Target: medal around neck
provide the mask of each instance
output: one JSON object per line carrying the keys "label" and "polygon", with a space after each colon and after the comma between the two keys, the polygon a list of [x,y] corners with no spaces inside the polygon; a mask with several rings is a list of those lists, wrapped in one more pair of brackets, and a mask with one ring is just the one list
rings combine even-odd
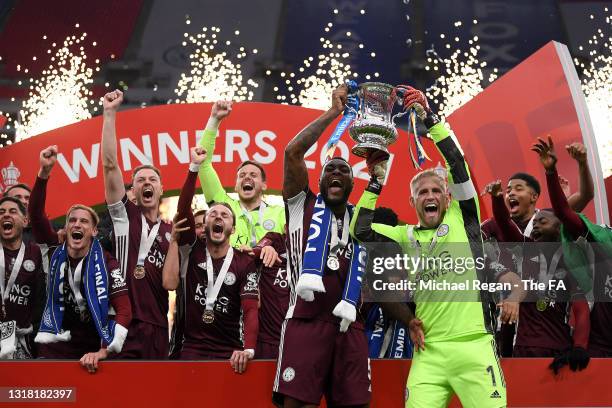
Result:
{"label": "medal around neck", "polygon": [[205,310],[203,313],[202,317],[202,321],[206,324],[212,324],[214,321],[214,311],[212,310]]}
{"label": "medal around neck", "polygon": [[144,278],[146,274],[145,269],[143,265],[137,265],[135,268],[133,273],[135,278],[139,280],[143,279]]}

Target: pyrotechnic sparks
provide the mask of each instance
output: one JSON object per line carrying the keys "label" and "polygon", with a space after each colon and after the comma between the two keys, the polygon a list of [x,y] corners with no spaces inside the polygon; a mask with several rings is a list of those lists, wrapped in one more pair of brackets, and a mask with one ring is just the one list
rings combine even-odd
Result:
{"label": "pyrotechnic sparks", "polygon": [[[457,109],[469,101],[484,89],[486,62],[479,60],[478,55],[480,48],[478,44],[478,36],[474,37],[468,41],[469,48],[466,52],[457,47],[448,58],[441,58],[433,48],[427,51],[427,63],[426,70],[433,70],[440,73],[435,82],[427,91],[427,95],[434,103],[438,104],[438,109],[441,115],[448,116]],[[493,68],[486,81],[492,83],[497,77],[497,68]],[[455,46],[459,46],[459,37],[454,37]],[[456,28],[462,25],[460,21],[455,23]],[[450,42],[445,48],[452,48]],[[446,38],[445,34],[440,34],[441,38]]]}
{"label": "pyrotechnic sparks", "polygon": [[[342,35],[347,46],[343,48],[343,43],[333,42],[324,36],[329,35],[334,27],[334,23],[328,22],[324,29],[325,35],[319,39],[323,50],[319,55],[306,57],[296,72],[281,72],[280,77],[284,87],[284,91],[279,91],[279,87],[275,87],[277,101],[285,104],[289,103],[315,109],[324,110],[330,108],[330,96],[333,90],[347,80],[359,78],[359,74],[353,70],[350,64],[350,59],[355,57],[355,53],[350,53],[346,50],[350,47],[356,50],[364,50],[364,45],[354,41],[352,31],[345,31]],[[369,81],[380,77],[379,72],[369,75],[364,78]],[[370,52],[369,55],[372,59],[376,58],[376,52]],[[360,10],[361,15],[365,14],[365,10]],[[338,14],[338,10],[334,10],[334,14]],[[272,75],[269,70],[266,75]],[[333,37],[338,37],[336,32]]]}
{"label": "pyrotechnic sparks", "polygon": [[[200,102],[211,102],[221,99],[237,101],[252,100],[253,96],[253,90],[258,87],[257,83],[251,79],[244,80],[241,61],[247,57],[248,51],[243,47],[239,47],[232,60],[226,51],[220,52],[216,49],[220,46],[219,40],[221,29],[217,27],[203,27],[201,32],[197,34],[184,33],[185,39],[181,45],[192,50],[189,56],[191,71],[187,74],[182,73],[175,92],[180,99],[176,99],[176,103],[183,102],[191,103]],[[224,42],[226,47],[231,45],[232,41],[228,40]],[[235,31],[233,35],[238,36],[240,31]],[[256,55],[257,50],[250,51]]]}
{"label": "pyrotechnic sparks", "polygon": [[[589,42],[593,49],[589,53],[593,59],[586,65],[578,60],[574,61],[584,69],[584,77],[582,81],[582,86],[586,99],[588,109],[596,139],[604,177],[612,176],[612,138],[609,133],[612,128],[612,37],[606,37],[602,29],[598,29]],[[608,15],[605,20],[608,27],[612,28],[612,17]],[[594,50],[595,46],[599,46],[600,51]]]}
{"label": "pyrotechnic sparks", "polygon": [[[84,47],[87,34],[83,33],[78,37],[73,35],[65,39],[62,46],[56,50],[51,59],[51,64],[42,73],[42,78],[34,80],[30,78],[30,90],[28,98],[22,102],[22,106],[16,126],[16,141],[21,140],[60,127],[91,118],[90,106],[96,102],[91,98],[92,93],[87,86],[91,84],[94,71],[98,71],[99,67],[89,68],[86,63],[87,58]],[[47,50],[47,54],[52,54],[57,44],[53,43],[52,47]],[[17,70],[22,70],[20,65]]]}

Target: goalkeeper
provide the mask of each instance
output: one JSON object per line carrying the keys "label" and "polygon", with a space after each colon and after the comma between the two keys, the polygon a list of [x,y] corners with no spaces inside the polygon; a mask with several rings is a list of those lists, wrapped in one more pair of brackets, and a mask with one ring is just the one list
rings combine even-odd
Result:
{"label": "goalkeeper", "polygon": [[[396,318],[408,324],[412,337],[416,326],[422,326],[425,340],[414,337],[415,351],[406,390],[406,407],[446,407],[453,394],[457,394],[464,407],[506,407],[506,388],[493,336],[493,312],[488,293],[474,290],[448,292],[419,289],[419,283],[434,280],[436,284],[444,280],[451,284],[470,283],[477,280],[486,281],[483,270],[473,267],[462,270],[441,266],[448,263],[440,263],[435,267],[409,271],[409,278],[416,282],[416,290],[413,294],[416,305],[416,318],[411,320],[401,303],[387,304],[385,309]],[[358,204],[351,225],[351,232],[356,239],[365,243],[396,241],[410,257],[450,260],[452,265],[464,265],[459,258],[483,259],[478,198],[461,150],[454,138],[431,110],[423,93],[409,87],[403,105],[416,110],[446,162],[448,174],[448,183],[433,170],[426,170],[417,174],[410,183],[410,204],[415,208],[419,223],[415,225],[391,226],[373,223],[375,205],[382,188],[380,181],[384,179],[386,154],[376,152],[367,160],[372,177]]]}
{"label": "goalkeeper", "polygon": [[199,176],[204,196],[207,203],[216,202],[223,202],[229,204],[236,215],[235,233],[230,237],[230,244],[234,247],[243,248],[247,247],[252,248],[269,232],[284,233],[285,225],[285,214],[283,206],[265,204],[263,200],[263,195],[267,187],[265,170],[261,164],[255,161],[247,160],[238,166],[236,178],[235,191],[238,195],[237,200],[230,197],[224,189],[216,172],[213,167],[212,162],[216,139],[220,122],[231,114],[232,108],[232,101],[218,101],[213,104],[210,117],[208,121],[200,144],[208,153],[207,157],[200,167]]}

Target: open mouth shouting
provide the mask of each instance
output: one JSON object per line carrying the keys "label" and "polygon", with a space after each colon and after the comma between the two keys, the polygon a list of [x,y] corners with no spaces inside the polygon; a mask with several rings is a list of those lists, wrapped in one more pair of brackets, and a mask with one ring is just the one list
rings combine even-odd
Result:
{"label": "open mouth shouting", "polygon": [[520,203],[519,202],[516,198],[512,197],[511,196],[508,200],[508,205],[511,213],[513,214],[517,212],[519,208]]}
{"label": "open mouth shouting", "polygon": [[78,244],[83,241],[84,234],[82,231],[78,230],[72,230],[70,234],[71,239],[74,244]]}
{"label": "open mouth shouting", "polygon": [[152,187],[148,186],[143,188],[143,192],[142,193],[143,199],[150,200],[152,199],[154,195],[154,191]]}
{"label": "open mouth shouting", "polygon": [[4,220],[6,221],[2,221],[1,225],[3,232],[7,232],[8,233],[12,232],[14,225],[12,221]]}
{"label": "open mouth shouting", "polygon": [[342,181],[338,178],[331,178],[329,182],[328,190],[328,194],[334,195],[338,195],[342,194],[344,185],[343,185]]}
{"label": "open mouth shouting", "polygon": [[435,203],[428,203],[424,205],[424,212],[426,216],[436,216],[438,213],[438,205]]}
{"label": "open mouth shouting", "polygon": [[249,180],[242,182],[241,188],[243,191],[244,192],[252,192],[255,188],[253,181]]}

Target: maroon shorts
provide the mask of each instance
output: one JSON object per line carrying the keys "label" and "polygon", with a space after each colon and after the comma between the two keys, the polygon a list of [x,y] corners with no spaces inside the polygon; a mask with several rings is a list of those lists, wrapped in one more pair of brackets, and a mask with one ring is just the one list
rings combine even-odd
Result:
{"label": "maroon shorts", "polygon": [[261,341],[258,340],[255,351],[255,359],[270,359],[275,360],[278,358],[279,346],[278,344],[273,344]]}
{"label": "maroon shorts", "polygon": [[276,377],[274,384],[274,402],[281,405],[285,395],[305,403],[318,405],[324,394],[328,405],[361,405],[369,403],[371,394],[370,371],[367,342],[363,330],[357,329],[351,325],[346,333],[340,333],[338,324],[319,320],[309,320],[293,318],[283,322]]}
{"label": "maroon shorts", "polygon": [[180,352],[179,357],[180,360],[230,360],[231,354],[226,356],[211,354],[206,353],[193,348],[184,347]]}
{"label": "maroon shorts", "polygon": [[168,359],[169,345],[169,334],[167,328],[136,320],[132,320],[128,329],[128,334],[121,352],[113,358],[120,359],[164,360]]}

